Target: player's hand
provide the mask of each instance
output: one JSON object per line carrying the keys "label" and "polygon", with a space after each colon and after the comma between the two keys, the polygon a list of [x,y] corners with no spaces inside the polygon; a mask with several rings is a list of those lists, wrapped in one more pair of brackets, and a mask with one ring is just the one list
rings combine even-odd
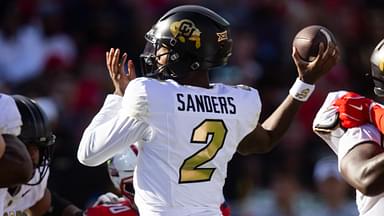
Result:
{"label": "player's hand", "polygon": [[[106,62],[109,73],[110,76],[114,86],[115,90],[114,94],[116,94],[122,96],[124,95],[125,90],[127,86],[130,81],[136,78],[135,68],[132,60],[128,60],[128,63],[127,60],[127,55],[125,52],[120,58],[120,49],[116,48],[118,49],[111,48],[109,52],[106,52]],[[128,67],[128,71],[125,70],[125,65],[127,61]]]}
{"label": "player's hand", "polygon": [[338,107],[339,115],[340,122],[342,127],[346,128],[350,128],[359,126],[368,122],[370,122],[370,106],[373,101],[370,99],[353,92],[350,92],[335,101],[333,105]]}
{"label": "player's hand", "polygon": [[104,204],[110,204],[117,203],[122,200],[121,199],[121,198],[116,195],[116,194],[109,192],[99,196],[97,200],[93,205],[94,206],[96,206]]}
{"label": "player's hand", "polygon": [[322,76],[328,72],[339,60],[339,50],[335,43],[331,42],[327,45],[327,49],[323,48],[325,47],[323,43],[320,44],[319,52],[317,56],[314,60],[309,62],[302,59],[297,51],[295,47],[293,47],[292,56],[293,59],[297,68],[299,78],[306,83],[313,84]]}

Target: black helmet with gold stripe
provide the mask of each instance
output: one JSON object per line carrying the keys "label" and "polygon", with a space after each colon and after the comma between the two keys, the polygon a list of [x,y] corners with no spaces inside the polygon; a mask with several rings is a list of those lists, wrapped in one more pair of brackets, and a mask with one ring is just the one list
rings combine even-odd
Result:
{"label": "black helmet with gold stripe", "polygon": [[[196,5],[183,5],[170,10],[158,20],[156,24],[146,33],[145,38],[147,42],[145,49],[141,55],[142,71],[144,76],[160,78],[176,78],[186,76],[186,74],[210,69],[227,64],[228,58],[231,54],[232,48],[232,41],[229,22],[219,15],[208,8]],[[165,64],[159,64],[159,60],[163,54],[167,59]],[[162,49],[166,51],[158,52]]]}

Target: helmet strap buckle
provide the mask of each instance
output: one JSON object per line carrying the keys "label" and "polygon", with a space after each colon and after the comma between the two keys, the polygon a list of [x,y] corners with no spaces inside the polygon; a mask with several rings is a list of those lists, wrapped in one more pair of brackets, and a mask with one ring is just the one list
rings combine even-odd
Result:
{"label": "helmet strap buckle", "polygon": [[176,44],[177,42],[177,40],[176,39],[172,38],[169,43],[173,48]]}
{"label": "helmet strap buckle", "polygon": [[179,54],[178,53],[174,53],[170,55],[170,59],[171,61],[175,61],[179,58]]}
{"label": "helmet strap buckle", "polygon": [[191,64],[190,68],[193,70],[197,70],[200,66],[201,65],[197,62],[193,62],[195,63]]}

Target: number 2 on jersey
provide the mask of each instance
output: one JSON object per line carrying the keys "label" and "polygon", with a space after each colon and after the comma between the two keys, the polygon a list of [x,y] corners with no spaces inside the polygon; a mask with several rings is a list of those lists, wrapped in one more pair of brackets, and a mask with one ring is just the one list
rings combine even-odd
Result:
{"label": "number 2 on jersey", "polygon": [[206,146],[195,153],[189,157],[185,159],[179,170],[179,183],[190,183],[197,182],[210,181],[212,175],[216,168],[198,168],[201,166],[212,160],[216,156],[217,152],[221,149],[224,143],[226,136],[227,132],[227,128],[222,120],[212,119],[206,119],[196,127],[193,130],[190,142],[194,144],[207,144]]}

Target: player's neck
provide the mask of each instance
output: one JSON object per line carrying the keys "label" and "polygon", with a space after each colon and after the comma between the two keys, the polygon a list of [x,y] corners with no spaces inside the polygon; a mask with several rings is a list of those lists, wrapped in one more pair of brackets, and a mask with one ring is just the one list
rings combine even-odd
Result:
{"label": "player's neck", "polygon": [[176,80],[179,84],[186,85],[195,86],[205,88],[210,88],[208,72],[203,72],[199,73],[191,73],[190,75]]}

